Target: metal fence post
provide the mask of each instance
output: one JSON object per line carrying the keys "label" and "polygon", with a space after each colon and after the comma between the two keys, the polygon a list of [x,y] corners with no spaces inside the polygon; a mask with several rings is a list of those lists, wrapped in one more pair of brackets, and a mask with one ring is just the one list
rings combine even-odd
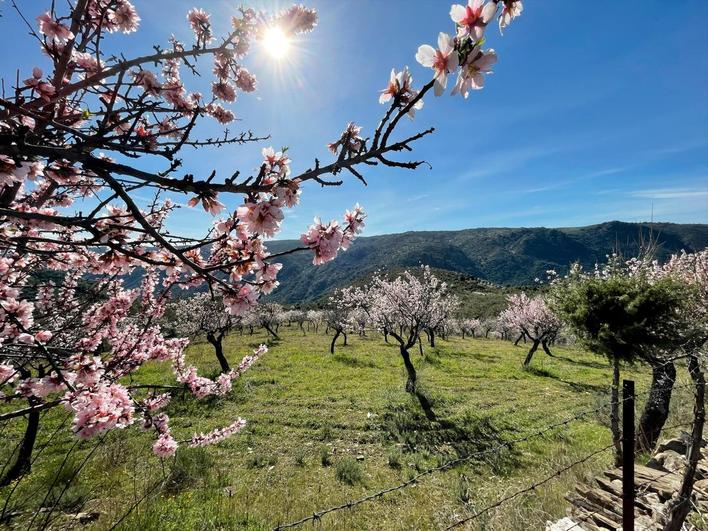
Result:
{"label": "metal fence post", "polygon": [[622,474],[623,524],[622,531],[634,531],[634,509],[635,495],[634,472],[635,440],[635,390],[634,381],[628,380],[623,380],[623,420],[622,443],[623,472]]}

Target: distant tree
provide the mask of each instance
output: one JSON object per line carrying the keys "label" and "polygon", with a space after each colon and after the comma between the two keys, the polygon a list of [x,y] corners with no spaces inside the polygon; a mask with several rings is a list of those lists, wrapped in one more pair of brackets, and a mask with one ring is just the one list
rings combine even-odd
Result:
{"label": "distant tree", "polygon": [[279,339],[278,332],[279,327],[284,318],[285,314],[282,305],[275,303],[260,303],[251,309],[252,319],[253,324],[264,329],[275,339]]}
{"label": "distant tree", "polygon": [[547,355],[552,356],[549,345],[557,335],[561,327],[561,322],[549,308],[543,298],[539,297],[530,298],[524,293],[507,296],[508,306],[499,316],[499,320],[506,329],[515,330],[529,338],[532,343],[528,353],[523,363],[524,368],[529,367],[533,356],[540,344]]}
{"label": "distant tree", "polygon": [[451,324],[453,317],[459,306],[459,299],[452,294],[448,294],[447,296],[442,298],[432,307],[428,322],[423,329],[427,336],[431,347],[435,347],[435,341],[436,335],[440,335],[444,336],[446,330]]}
{"label": "distant tree", "polygon": [[307,312],[307,316],[308,330],[310,325],[311,325],[315,332],[318,333],[319,327],[324,321],[324,312],[320,310],[310,310]]}
{"label": "distant tree", "polygon": [[463,338],[468,335],[474,338],[476,335],[476,331],[480,325],[480,319],[464,319],[460,321],[460,325],[459,327]]}
{"label": "distant tree", "polygon": [[299,329],[302,331],[303,335],[305,335],[305,329],[304,325],[307,320],[307,312],[300,310],[290,310],[287,314],[287,321],[293,322],[297,324]]}
{"label": "distant tree", "polygon": [[348,333],[352,331],[354,327],[351,319],[354,308],[354,302],[351,296],[354,288],[346,288],[337,291],[329,298],[325,309],[323,313],[323,318],[328,330],[335,332],[330,345],[330,353],[334,355],[336,341],[341,335],[344,338],[343,345],[346,346],[348,342]]}
{"label": "distant tree", "polygon": [[191,297],[178,300],[173,305],[175,322],[174,326],[177,333],[186,337],[193,338],[204,335],[214,348],[216,357],[223,372],[229,372],[231,369],[223,350],[223,340],[227,333],[233,328],[240,318],[231,315],[225,311],[223,301],[214,299],[211,295],[205,293],[195,295]]}
{"label": "distant tree", "polygon": [[407,271],[391,281],[377,274],[365,290],[360,290],[357,299],[365,301],[367,311],[373,325],[394,339],[399,345],[399,349],[407,374],[405,390],[417,396],[427,415],[432,417],[432,411],[427,400],[417,389],[417,373],[410,356],[410,351],[420,339],[420,334],[427,328],[438,322],[439,315],[448,311],[452,303],[446,284],[433,275],[428,267],[421,267],[421,274],[417,276]]}

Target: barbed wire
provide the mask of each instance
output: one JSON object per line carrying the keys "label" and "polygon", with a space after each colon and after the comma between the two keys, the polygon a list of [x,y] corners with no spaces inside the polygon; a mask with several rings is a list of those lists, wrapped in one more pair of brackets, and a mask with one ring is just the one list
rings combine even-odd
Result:
{"label": "barbed wire", "polygon": [[[272,531],[278,531],[296,527],[310,521],[318,521],[324,516],[330,513],[354,507],[381,497],[392,492],[402,490],[416,483],[419,478],[447,469],[479,457],[496,454],[506,449],[510,449],[513,445],[523,443],[544,435],[549,432],[600,411],[615,404],[621,404],[629,400],[634,400],[638,397],[650,393],[652,389],[648,389],[631,397],[626,397],[580,413],[562,421],[551,424],[537,431],[522,437],[501,443],[488,449],[451,460],[437,466],[421,471],[408,480],[397,485],[373,493],[358,499],[349,501],[336,506],[321,510],[295,521],[285,524],[278,524]],[[683,386],[677,386],[673,389],[685,387],[695,387],[696,384],[687,384]]]}
{"label": "barbed wire", "polygon": [[612,448],[614,444],[610,444],[585,456],[557,470],[550,475],[528,486],[498,500],[492,504],[477,512],[473,515],[460,520],[445,529],[448,530],[458,527],[487,513],[493,509],[517,497],[528,493],[560,476],[573,468],[588,461],[594,457]]}

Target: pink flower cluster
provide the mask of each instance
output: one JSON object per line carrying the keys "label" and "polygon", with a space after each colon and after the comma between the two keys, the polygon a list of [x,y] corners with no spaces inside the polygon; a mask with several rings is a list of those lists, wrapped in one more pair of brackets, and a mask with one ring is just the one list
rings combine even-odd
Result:
{"label": "pink flower cluster", "polygon": [[113,429],[126,427],[132,424],[134,420],[133,415],[135,410],[128,389],[118,384],[111,385],[69,393],[64,398],[68,408],[74,412],[74,420],[72,426],[72,430],[75,434],[84,439],[99,435]]}
{"label": "pink flower cluster", "polygon": [[200,447],[215,444],[222,441],[240,431],[246,426],[246,421],[240,418],[228,426],[222,428],[218,428],[206,434],[202,433],[194,434],[189,445],[191,447]]}
{"label": "pink flower cluster", "polygon": [[[447,87],[448,75],[459,71],[458,77],[453,89],[452,94],[461,94],[467,99],[470,90],[478,90],[484,87],[484,75],[492,72],[491,67],[498,60],[494,50],[481,50],[486,27],[498,11],[497,2],[484,0],[469,0],[467,5],[454,4],[449,14],[456,26],[456,35],[452,36],[443,32],[439,33],[437,49],[427,44],[420,46],[415,58],[421,65],[434,69],[434,91],[436,96],[442,95]],[[499,20],[500,31],[521,14],[523,7],[521,0],[504,0]]]}
{"label": "pink flower cluster", "polygon": [[301,235],[301,241],[314,252],[313,264],[320,265],[336,258],[339,250],[346,250],[357,235],[363,230],[365,215],[363,208],[357,204],[352,211],[346,211],[345,216],[346,225],[343,230],[335,219],[324,225],[320,219],[315,217],[314,224],[310,226],[307,232]]}

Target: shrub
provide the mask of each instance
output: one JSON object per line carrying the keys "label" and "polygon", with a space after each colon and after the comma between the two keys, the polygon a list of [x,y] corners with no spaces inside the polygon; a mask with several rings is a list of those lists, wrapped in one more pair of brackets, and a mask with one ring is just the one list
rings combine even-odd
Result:
{"label": "shrub", "polygon": [[323,467],[327,467],[331,465],[332,463],[331,459],[331,455],[328,448],[326,447],[322,447],[320,451],[320,457],[321,463]]}
{"label": "shrub", "polygon": [[342,459],[337,465],[335,475],[337,479],[341,482],[351,485],[361,482],[363,475],[361,467],[359,463],[354,458],[347,456]]}

